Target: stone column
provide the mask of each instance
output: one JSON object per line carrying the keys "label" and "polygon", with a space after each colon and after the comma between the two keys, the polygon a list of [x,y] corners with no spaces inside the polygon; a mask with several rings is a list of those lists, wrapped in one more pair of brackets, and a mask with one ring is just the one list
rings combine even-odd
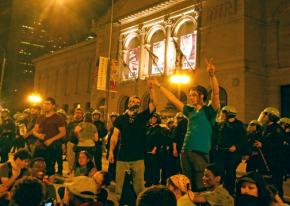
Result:
{"label": "stone column", "polygon": [[169,69],[169,60],[168,56],[169,56],[168,54],[173,51],[169,51],[170,47],[170,43],[172,36],[172,21],[170,19],[166,19],[165,22],[166,35],[165,46],[165,57],[164,74],[166,74],[167,76]]}
{"label": "stone column", "polygon": [[145,77],[146,73],[146,69],[148,70],[148,68],[146,68],[145,60],[146,62],[145,53],[146,55],[145,47],[145,31],[142,26],[141,26],[138,31],[138,33],[140,41],[140,54],[139,65],[139,69],[138,76],[140,79]]}
{"label": "stone column", "polygon": [[119,70],[118,81],[120,82],[122,81],[123,65],[123,34],[120,34],[119,39],[119,45],[118,52],[119,56],[118,54]]}

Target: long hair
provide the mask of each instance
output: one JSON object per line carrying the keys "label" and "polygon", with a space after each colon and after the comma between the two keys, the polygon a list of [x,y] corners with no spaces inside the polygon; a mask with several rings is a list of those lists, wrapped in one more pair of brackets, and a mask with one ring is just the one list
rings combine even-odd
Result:
{"label": "long hair", "polygon": [[83,151],[78,152],[76,161],[75,162],[75,169],[82,166],[79,165],[79,164],[78,160],[81,153],[85,154],[86,156],[89,160],[86,166],[87,167],[87,171],[85,175],[85,176],[89,176],[88,175],[90,172],[93,167],[94,169],[94,164],[92,158],[92,156],[85,150],[81,150]]}

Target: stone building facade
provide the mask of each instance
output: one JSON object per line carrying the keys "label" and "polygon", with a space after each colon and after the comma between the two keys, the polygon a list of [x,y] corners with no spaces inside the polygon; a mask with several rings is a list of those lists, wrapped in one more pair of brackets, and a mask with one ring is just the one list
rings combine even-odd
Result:
{"label": "stone building facade", "polygon": [[51,54],[35,59],[33,62],[36,68],[34,85],[35,91],[43,97],[53,97],[56,99],[58,106],[68,111],[69,111],[79,104],[86,108],[91,108],[90,101],[94,79],[96,76],[95,72],[96,58],[95,54],[96,48],[96,41],[93,39],[75,45]]}
{"label": "stone building facade", "polygon": [[[209,81],[204,63],[204,58],[213,58],[217,68],[217,76],[220,84],[222,104],[232,105],[237,107],[239,118],[246,121],[256,118],[262,109],[268,106],[273,106],[282,110],[283,115],[290,115],[290,45],[290,2],[283,0],[191,0],[141,1],[123,0],[115,2],[112,23],[110,25],[111,8],[103,17],[96,21],[93,28],[97,36],[95,46],[88,44],[86,51],[93,50],[91,54],[82,52],[78,46],[52,55],[35,60],[37,73],[35,77],[35,89],[41,91],[46,91],[48,95],[53,95],[51,88],[55,88],[55,93],[62,105],[69,104],[70,108],[76,103],[81,103],[88,106],[101,109],[108,107],[108,112],[124,112],[129,95],[140,95],[144,108],[148,102],[148,91],[146,87],[146,79],[152,76],[159,78],[165,86],[177,94],[183,102],[187,102],[187,91],[189,87],[199,84],[209,89]],[[62,81],[57,80],[62,75],[53,75],[53,68],[55,74],[63,71],[65,61],[52,68],[52,57],[61,59],[66,55],[77,61],[81,55],[91,56],[91,60],[96,62],[99,56],[109,56],[111,60],[118,60],[117,92],[111,91],[107,92],[98,90],[96,84],[98,77],[93,78],[93,74],[97,74],[97,69],[93,63],[83,63],[91,66],[90,72],[86,73],[86,79],[90,78],[90,82],[86,82],[86,88],[90,88],[87,92],[87,96],[78,96],[76,91],[81,91],[80,85],[83,77],[76,75],[78,79],[69,75],[77,74],[81,66],[70,67],[72,72],[64,76]],[[169,77],[177,71],[184,72],[191,76],[192,82],[186,85],[174,85],[168,81]],[[158,110],[165,115],[171,115],[176,111],[160,93],[158,103]],[[56,89],[54,82],[60,82],[59,87],[73,87],[67,90],[66,97],[63,93],[64,89]],[[74,87],[68,83],[64,78],[73,79]],[[44,70],[49,70],[50,74],[47,79]],[[44,90],[47,81],[54,87],[47,86]],[[112,27],[112,38],[109,34]],[[73,58],[73,53],[78,54]],[[108,104],[105,103],[108,96]]]}

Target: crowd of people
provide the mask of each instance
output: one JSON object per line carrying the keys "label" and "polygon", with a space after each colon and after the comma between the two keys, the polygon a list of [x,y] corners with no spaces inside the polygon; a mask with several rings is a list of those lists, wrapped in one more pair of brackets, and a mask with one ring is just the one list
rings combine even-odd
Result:
{"label": "crowd of people", "polygon": [[[279,109],[272,107],[265,108],[257,119],[246,124],[237,118],[238,113],[235,107],[230,105],[220,107],[219,88],[214,65],[211,61],[206,61],[211,91],[210,97],[205,87],[199,85],[189,89],[190,104],[184,104],[169,90],[156,79],[147,81],[150,94],[150,101],[146,110],[140,111],[141,100],[138,96],[129,97],[127,110],[122,114],[113,113],[109,116],[110,124],[109,129],[101,119],[101,113],[97,110],[85,111],[80,107],[75,108],[74,113],[70,118],[63,110],[57,110],[56,101],[50,97],[46,98],[41,105],[34,105],[20,113],[11,116],[8,109],[2,109],[1,114],[0,141],[0,155],[1,159],[0,174],[0,187],[1,205],[33,206],[55,204],[57,198],[60,205],[108,205],[113,204],[108,198],[107,187],[112,179],[116,182],[115,193],[120,205],[156,206],[175,205],[181,206],[200,205],[244,206],[249,205],[283,205],[283,182],[289,175],[290,171],[288,155],[290,154],[290,119],[286,117],[280,118]],[[164,119],[158,112],[158,102],[157,89],[180,111],[172,118]],[[247,174],[237,179],[236,170],[243,158],[247,163]],[[108,172],[102,171],[102,155],[106,150],[109,163]],[[68,173],[64,175],[63,166],[64,156],[68,163]],[[61,187],[56,190],[55,184],[61,183]],[[15,155],[9,159],[10,153]]]}

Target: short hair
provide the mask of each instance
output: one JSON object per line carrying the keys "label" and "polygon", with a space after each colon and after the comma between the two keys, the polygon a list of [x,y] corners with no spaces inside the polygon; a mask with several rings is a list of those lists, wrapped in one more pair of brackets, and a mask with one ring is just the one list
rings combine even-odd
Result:
{"label": "short hair", "polygon": [[79,111],[83,113],[83,109],[79,107],[78,107],[76,108],[75,108],[74,112]]}
{"label": "short hair", "polygon": [[56,103],[55,99],[51,97],[47,97],[45,100],[45,101],[49,101],[52,105],[56,105]]}
{"label": "short hair", "polygon": [[29,166],[31,167],[29,168],[33,167],[36,162],[41,161],[45,162],[45,159],[41,157],[36,157],[38,158],[33,158],[30,162]]}
{"label": "short hair", "polygon": [[138,195],[136,203],[137,206],[175,206],[177,205],[177,201],[175,196],[169,189],[164,186],[160,185],[155,185],[146,189]]}
{"label": "short hair", "polygon": [[198,94],[202,94],[204,97],[203,96],[203,101],[206,102],[207,101],[208,93],[206,89],[207,88],[202,87],[204,86],[198,85],[193,87],[192,87],[188,90],[190,91],[195,90],[193,91],[197,91]]}
{"label": "short hair", "polygon": [[93,122],[92,118],[92,114],[90,112],[86,112],[84,115],[84,122]]}
{"label": "short hair", "polygon": [[12,198],[18,206],[40,206],[44,198],[45,194],[44,186],[43,185],[40,180],[36,178],[27,176],[16,181],[16,182],[12,190]]}
{"label": "short hair", "polygon": [[224,174],[225,176],[225,171],[223,167],[220,164],[214,163],[210,164],[206,167],[206,169],[211,171],[212,172],[214,176],[220,176],[221,178],[221,183],[223,182]]}
{"label": "short hair", "polygon": [[27,150],[23,149],[22,149],[18,151],[14,154],[14,155],[13,159],[16,160],[18,158],[22,160],[31,159],[31,155]]}
{"label": "short hair", "polygon": [[106,186],[110,185],[111,181],[111,177],[110,173],[104,171],[100,172],[103,174],[103,180],[102,184],[105,186]]}
{"label": "short hair", "polygon": [[141,101],[140,97],[139,97],[135,95],[134,96],[130,96],[128,101],[128,105],[133,99],[137,99]]}

